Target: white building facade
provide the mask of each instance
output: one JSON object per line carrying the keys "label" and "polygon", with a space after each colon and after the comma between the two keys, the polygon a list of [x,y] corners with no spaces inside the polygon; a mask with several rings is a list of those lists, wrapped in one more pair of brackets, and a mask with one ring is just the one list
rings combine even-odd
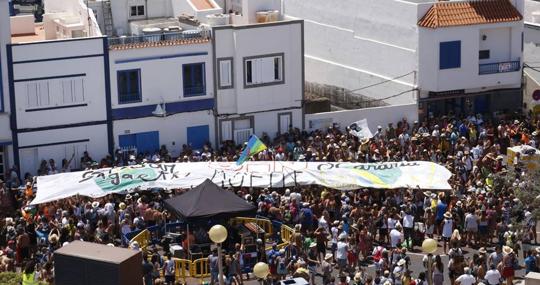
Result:
{"label": "white building facade", "polygon": [[[214,144],[214,98],[213,67],[211,57],[211,44],[208,38],[201,38],[183,44],[153,47],[147,43],[148,47],[141,48],[121,49],[122,45],[110,47],[110,71],[111,83],[113,132],[115,149],[136,149],[138,153],[155,152],[164,144],[174,157],[179,156],[183,145],[188,145],[194,149],[200,149],[207,143]],[[161,114],[156,114],[156,108],[161,109]]]}
{"label": "white building facade", "polygon": [[216,74],[216,115],[218,144],[231,139],[237,142],[245,141],[253,133],[261,137],[265,133],[271,137],[288,132],[290,128],[303,128],[303,79],[304,75],[303,62],[303,22],[299,20],[286,21],[264,24],[240,26],[219,26],[213,28],[214,44],[214,58]]}
{"label": "white building facade", "polygon": [[333,2],[318,0],[309,1],[291,0],[284,2],[286,15],[304,19],[306,27],[306,81],[334,85],[354,91],[373,100],[378,100],[391,105],[418,103],[420,115],[436,115],[450,112],[466,114],[473,113],[486,113],[500,108],[511,109],[520,107],[521,68],[522,64],[523,0],[436,1],[414,0],[343,1]]}
{"label": "white building facade", "polygon": [[[64,162],[68,171],[84,168],[81,158],[86,151],[98,164],[101,159],[118,151],[134,151],[138,154],[153,154],[165,145],[172,157],[179,156],[185,148],[200,149],[207,144],[217,148],[223,141],[232,140],[241,145],[252,133],[273,135],[289,131],[290,127],[303,128],[303,22],[299,20],[282,20],[279,1],[274,0],[233,3],[196,0],[142,1],[113,1],[106,5],[95,0],[91,5],[98,11],[97,17],[79,0],[68,1],[63,7],[60,0],[46,0],[44,22],[35,24],[31,15],[11,17],[1,14],[0,20],[9,19],[10,24],[0,27],[2,45],[0,61],[2,80],[0,127],[0,150],[11,155],[1,163],[19,166],[21,177],[27,173],[35,175],[42,164],[49,168],[53,159],[58,172]],[[224,9],[220,5],[229,5],[231,13],[214,14]],[[115,35],[102,36],[100,30],[107,30]],[[112,22],[105,19],[108,10],[112,16]]]}

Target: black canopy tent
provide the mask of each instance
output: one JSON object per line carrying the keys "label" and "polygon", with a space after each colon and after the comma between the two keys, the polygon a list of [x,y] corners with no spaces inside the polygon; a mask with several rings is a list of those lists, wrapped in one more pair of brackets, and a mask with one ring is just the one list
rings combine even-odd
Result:
{"label": "black canopy tent", "polygon": [[[207,178],[203,183],[185,193],[168,199],[164,201],[164,206],[186,222],[187,230],[189,233],[189,223],[196,223],[205,222],[210,218],[214,217],[218,220],[224,221],[230,218],[238,216],[254,216],[256,212],[256,207],[238,196],[232,192],[221,188]],[[191,253],[191,249],[188,238],[188,247]]]}
{"label": "black canopy tent", "polygon": [[256,207],[238,196],[229,190],[225,190],[214,184],[211,180],[207,179],[201,184],[185,193],[168,199],[164,201],[165,207],[187,222],[195,222],[204,219],[216,216],[220,219],[226,219],[238,216],[253,216],[256,211]]}

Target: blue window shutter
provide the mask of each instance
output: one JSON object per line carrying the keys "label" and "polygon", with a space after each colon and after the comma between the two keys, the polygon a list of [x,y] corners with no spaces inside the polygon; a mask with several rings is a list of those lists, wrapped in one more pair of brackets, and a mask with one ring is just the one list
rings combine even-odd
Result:
{"label": "blue window shutter", "polygon": [[209,142],[209,126],[207,125],[202,125],[200,126],[196,126],[188,127],[187,130],[187,143],[194,149],[201,149],[205,143]]}
{"label": "blue window shutter", "polygon": [[125,135],[120,135],[119,138],[119,146],[122,147],[131,147],[136,146],[136,138],[135,134],[127,134]]}
{"label": "blue window shutter", "polygon": [[144,152],[152,153],[157,152],[159,149],[159,132],[157,131],[154,131],[150,132],[146,132],[134,134],[136,135],[136,140],[137,152],[140,153],[146,153]]}
{"label": "blue window shutter", "polygon": [[440,42],[440,50],[439,57],[440,55],[439,63],[440,69],[461,68],[461,41],[451,41],[449,42]]}

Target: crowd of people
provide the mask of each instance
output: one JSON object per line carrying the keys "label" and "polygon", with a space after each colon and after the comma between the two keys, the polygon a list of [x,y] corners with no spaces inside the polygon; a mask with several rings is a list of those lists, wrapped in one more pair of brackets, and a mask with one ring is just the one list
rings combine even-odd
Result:
{"label": "crowd of people", "polygon": [[[293,129],[272,139],[266,134],[260,138],[269,148],[251,159],[258,160],[297,161],[334,161],[372,163],[395,161],[431,161],[444,165],[452,172],[451,191],[426,191],[416,188],[386,190],[364,189],[344,192],[317,186],[305,186],[281,189],[230,188],[239,196],[257,206],[257,215],[294,227],[294,233],[289,244],[279,249],[279,235],[271,250],[264,250],[266,241],[259,241],[258,259],[270,265],[269,283],[291,277],[302,277],[312,284],[422,285],[431,280],[435,285],[450,284],[470,285],[483,283],[489,285],[512,284],[518,270],[537,271],[540,264],[540,248],[536,248],[536,215],[529,203],[518,198],[515,190],[525,188],[534,176],[518,155],[511,164],[504,161],[507,148],[522,144],[537,147],[540,142],[540,121],[528,116],[514,114],[497,120],[484,118],[479,115],[460,118],[449,116],[429,119],[420,123],[405,120],[378,128],[371,139],[356,137],[349,127],[341,129],[337,126],[311,132]],[[74,197],[35,206],[28,206],[39,186],[34,184],[35,179],[28,173],[21,177],[14,166],[7,172],[5,182],[0,181],[1,216],[0,225],[0,271],[20,271],[27,285],[36,280],[52,283],[54,279],[54,251],[73,240],[82,240],[140,250],[137,243],[127,244],[121,237],[127,233],[176,221],[176,217],[164,208],[163,199],[190,190],[138,191],[125,195],[109,195],[102,198]],[[215,149],[208,143],[202,150],[193,150],[184,145],[180,156],[172,158],[165,146],[151,154],[118,152],[95,162],[87,152],[81,159],[81,165],[90,168],[130,165],[151,162],[236,161],[243,146],[227,142]],[[172,256],[160,242],[143,253],[144,284],[177,284]],[[242,243],[230,242],[224,258],[225,284],[243,284],[247,279],[244,259],[245,247]],[[412,270],[410,251],[419,252],[422,241],[427,237],[437,239],[440,249],[432,255],[425,255],[420,270]],[[56,167],[54,160],[44,160],[37,174],[44,175],[70,171],[71,157],[64,160],[60,169]],[[217,283],[218,261],[216,250],[209,257],[212,285]],[[511,177],[513,184],[501,186],[497,178],[503,173]],[[194,238],[192,232],[182,232],[185,240]],[[375,270],[368,269],[373,263]]]}

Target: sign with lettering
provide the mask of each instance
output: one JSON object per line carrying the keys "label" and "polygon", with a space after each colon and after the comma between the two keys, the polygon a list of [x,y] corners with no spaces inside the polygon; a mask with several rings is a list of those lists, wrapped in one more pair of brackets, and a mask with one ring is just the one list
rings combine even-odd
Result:
{"label": "sign with lettering", "polygon": [[31,204],[38,204],[78,195],[98,198],[113,193],[126,193],[135,189],[144,190],[154,188],[174,189],[179,188],[190,188],[201,184],[205,179],[209,179],[218,185],[224,187],[254,187],[277,188],[288,187],[298,185],[319,185],[340,190],[350,190],[364,188],[392,189],[397,188],[418,187],[422,189],[441,190],[451,190],[448,180],[451,176],[451,172],[443,166],[435,163],[422,161],[377,163],[308,162],[252,161],[238,166],[233,162],[205,162],[148,164],[65,173],[47,176],[40,176],[37,180],[37,195]]}

